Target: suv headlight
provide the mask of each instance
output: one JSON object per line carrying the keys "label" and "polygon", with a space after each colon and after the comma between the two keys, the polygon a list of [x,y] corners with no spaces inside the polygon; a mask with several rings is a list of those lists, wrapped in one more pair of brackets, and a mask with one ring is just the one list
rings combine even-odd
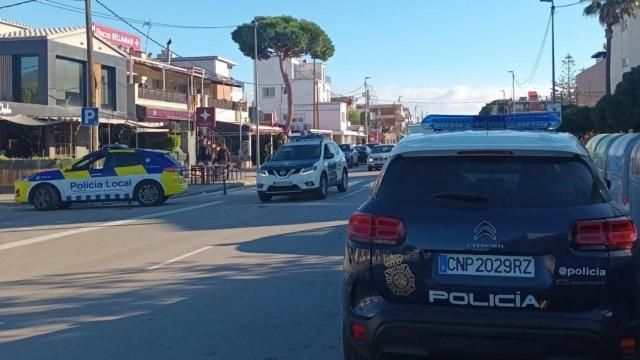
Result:
{"label": "suv headlight", "polygon": [[258,171],[258,175],[262,176],[266,176],[265,177],[269,175],[268,171],[263,169],[261,169]]}
{"label": "suv headlight", "polygon": [[317,170],[317,168],[316,166],[312,166],[312,167],[303,168],[300,172],[301,175],[304,175],[312,173]]}

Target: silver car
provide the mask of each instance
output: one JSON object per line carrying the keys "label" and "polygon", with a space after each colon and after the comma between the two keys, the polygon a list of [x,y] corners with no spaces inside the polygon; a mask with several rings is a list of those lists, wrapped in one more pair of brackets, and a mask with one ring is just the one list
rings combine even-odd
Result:
{"label": "silver car", "polygon": [[369,172],[370,171],[383,169],[381,168],[386,164],[395,145],[379,145],[373,148],[371,153],[368,158],[368,162],[367,163]]}

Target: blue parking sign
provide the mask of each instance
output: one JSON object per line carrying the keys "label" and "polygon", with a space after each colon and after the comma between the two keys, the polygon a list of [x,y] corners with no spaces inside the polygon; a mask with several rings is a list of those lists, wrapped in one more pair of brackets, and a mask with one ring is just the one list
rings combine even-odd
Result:
{"label": "blue parking sign", "polygon": [[81,111],[81,125],[84,126],[98,126],[99,124],[99,109],[96,107],[83,107]]}

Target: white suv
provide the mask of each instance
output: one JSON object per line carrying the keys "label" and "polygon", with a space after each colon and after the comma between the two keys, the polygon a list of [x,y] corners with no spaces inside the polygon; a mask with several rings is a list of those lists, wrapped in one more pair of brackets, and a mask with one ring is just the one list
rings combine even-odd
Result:
{"label": "white suv", "polygon": [[336,143],[318,136],[308,136],[293,138],[291,142],[280,147],[260,168],[257,179],[257,191],[259,198],[262,202],[269,202],[273,196],[286,195],[292,195],[304,193],[313,193],[317,199],[326,199],[329,187],[337,186],[339,192],[346,192],[348,187],[348,166],[344,155]]}

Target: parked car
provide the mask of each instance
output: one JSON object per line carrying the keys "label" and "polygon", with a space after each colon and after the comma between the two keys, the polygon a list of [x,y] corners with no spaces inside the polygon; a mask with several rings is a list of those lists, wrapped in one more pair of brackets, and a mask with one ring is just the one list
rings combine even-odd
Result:
{"label": "parked car", "polygon": [[378,143],[367,143],[366,146],[371,150],[372,150],[377,146],[381,144]]}
{"label": "parked car", "polygon": [[340,144],[339,146],[342,151],[344,154],[349,168],[354,167],[358,167],[359,165],[359,156],[357,151],[353,145],[349,144]]}
{"label": "parked car", "polygon": [[358,162],[360,163],[364,163],[366,164],[368,158],[371,152],[370,148],[364,145],[360,145],[362,146],[356,146],[355,149],[357,150],[358,154]]}
{"label": "parked car", "polygon": [[367,162],[369,171],[378,170],[382,169],[382,168],[386,163],[389,158],[392,151],[395,145],[377,145],[372,151],[369,157]]}

